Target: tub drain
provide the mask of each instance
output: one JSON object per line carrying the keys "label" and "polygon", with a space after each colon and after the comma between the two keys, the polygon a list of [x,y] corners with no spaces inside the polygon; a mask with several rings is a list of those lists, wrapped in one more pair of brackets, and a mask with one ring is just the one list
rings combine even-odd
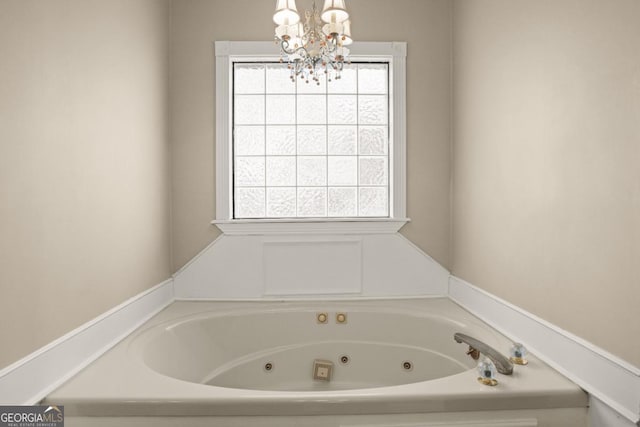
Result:
{"label": "tub drain", "polygon": [[403,369],[406,371],[411,371],[413,368],[413,366],[411,362],[409,361],[404,361],[402,364]]}
{"label": "tub drain", "polygon": [[345,355],[342,355],[339,359],[341,364],[345,365],[349,363],[350,359],[349,356]]}
{"label": "tub drain", "polygon": [[272,371],[273,367],[273,364],[271,362],[267,362],[264,366],[264,370],[268,372]]}

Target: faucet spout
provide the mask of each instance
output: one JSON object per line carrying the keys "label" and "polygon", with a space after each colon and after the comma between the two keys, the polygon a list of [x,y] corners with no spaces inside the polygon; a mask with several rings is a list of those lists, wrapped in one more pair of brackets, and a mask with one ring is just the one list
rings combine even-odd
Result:
{"label": "faucet spout", "polygon": [[467,335],[460,333],[454,333],[454,340],[459,343],[464,343],[468,344],[470,348],[470,353],[474,350],[488,357],[494,364],[498,372],[504,375],[512,375],[513,371],[513,365],[509,360],[509,359],[490,346],[481,341]]}

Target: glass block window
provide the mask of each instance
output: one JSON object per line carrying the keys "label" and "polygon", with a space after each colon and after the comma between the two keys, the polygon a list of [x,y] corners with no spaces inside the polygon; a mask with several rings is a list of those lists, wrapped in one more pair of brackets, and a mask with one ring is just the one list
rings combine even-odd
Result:
{"label": "glass block window", "polygon": [[302,80],[291,82],[286,64],[274,63],[233,63],[233,219],[278,218],[334,218],[389,217],[390,174],[389,147],[389,63],[353,63],[345,66],[341,79],[328,82],[322,78],[320,85]]}

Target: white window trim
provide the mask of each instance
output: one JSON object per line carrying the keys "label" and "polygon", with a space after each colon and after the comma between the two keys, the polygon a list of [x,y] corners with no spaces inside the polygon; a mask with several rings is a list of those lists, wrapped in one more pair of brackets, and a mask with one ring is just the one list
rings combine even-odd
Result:
{"label": "white window trim", "polygon": [[395,233],[409,220],[406,215],[406,42],[357,42],[350,46],[351,60],[384,60],[390,62],[390,115],[392,119],[390,125],[390,161],[392,168],[390,187],[390,216],[386,218],[353,218],[233,219],[232,208],[233,189],[231,176],[233,160],[232,155],[232,118],[231,109],[233,92],[231,82],[233,63],[242,60],[266,61],[280,58],[278,48],[271,42],[253,42],[215,41],[216,69],[216,219],[211,221],[225,234],[348,234],[364,234]]}

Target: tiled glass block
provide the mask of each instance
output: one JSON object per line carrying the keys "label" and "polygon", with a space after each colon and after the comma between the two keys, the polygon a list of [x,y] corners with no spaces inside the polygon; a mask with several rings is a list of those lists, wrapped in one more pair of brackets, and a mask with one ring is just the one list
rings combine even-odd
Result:
{"label": "tiled glass block", "polygon": [[297,124],[326,124],[326,96],[322,95],[298,95],[297,100]]}
{"label": "tiled glass block", "polygon": [[388,182],[388,174],[387,157],[359,157],[359,185],[386,185]]}
{"label": "tiled glass block", "polygon": [[359,155],[386,155],[388,152],[388,130],[387,126],[361,126],[359,129]]}
{"label": "tiled glass block", "polygon": [[388,189],[385,187],[359,187],[359,216],[372,217],[385,217],[389,215],[388,208]]}
{"label": "tiled glass block", "polygon": [[310,78],[308,83],[305,82],[307,81],[299,76],[296,79],[297,94],[325,94],[327,89],[326,80],[323,74],[320,78],[320,84],[318,84]]}
{"label": "tiled glass block", "polygon": [[333,217],[352,217],[357,216],[357,208],[358,200],[356,187],[347,187],[331,188],[328,188],[328,216]]}
{"label": "tiled glass block", "polygon": [[277,217],[281,218],[288,217],[295,217],[296,213],[296,187],[267,187],[266,211],[267,209],[266,217]]}
{"label": "tiled glass block", "polygon": [[328,156],[328,185],[358,185],[358,171],[357,156]]}
{"label": "tiled glass block", "polygon": [[265,130],[263,126],[237,126],[234,131],[234,151],[235,155],[265,155]]}
{"label": "tiled glass block", "polygon": [[266,94],[295,94],[296,90],[296,83],[290,80],[290,70],[288,69],[286,64],[266,64]]}
{"label": "tiled glass block", "polygon": [[361,94],[386,94],[388,91],[388,70],[386,64],[358,64],[358,92]]}
{"label": "tiled glass block", "polygon": [[357,94],[357,65],[353,64],[349,65],[345,64],[344,68],[341,74],[341,78],[336,80],[337,79],[332,79],[332,81],[327,83],[327,92],[330,93]]}
{"label": "tiled glass block", "polygon": [[297,215],[303,217],[326,217],[327,213],[327,188],[313,188],[297,187]]}
{"label": "tiled glass block", "polygon": [[327,164],[326,157],[322,156],[298,156],[297,169],[297,186],[317,186],[326,185],[327,181]]}
{"label": "tiled glass block", "polygon": [[256,125],[265,123],[265,99],[264,95],[235,95],[234,110],[234,121],[236,125],[248,124],[252,124]]}
{"label": "tiled glass block", "polygon": [[265,186],[265,157],[247,157],[235,156],[234,181],[236,187]]}
{"label": "tiled glass block", "polygon": [[322,155],[327,153],[327,135],[326,126],[298,126],[297,131],[297,155]]}
{"label": "tiled glass block", "polygon": [[333,155],[353,155],[357,154],[357,126],[328,126],[328,154]]}
{"label": "tiled glass block", "polygon": [[296,155],[296,126],[266,126],[266,155]]}
{"label": "tiled glass block", "polygon": [[328,95],[328,124],[357,124],[357,95]]}
{"label": "tiled glass block", "polygon": [[360,125],[379,124],[384,125],[388,123],[388,104],[387,97],[383,95],[361,95],[358,99],[359,115],[358,119]]}
{"label": "tiled glass block", "polygon": [[234,92],[237,94],[259,94],[264,93],[265,87],[265,68],[263,64],[234,64]]}
{"label": "tiled glass block", "polygon": [[296,156],[266,156],[266,186],[296,186]]}
{"label": "tiled glass block", "polygon": [[266,95],[266,124],[295,124],[296,106],[295,95]]}
{"label": "tiled glass block", "polygon": [[234,218],[259,218],[265,216],[265,188],[236,188],[234,198]]}
{"label": "tiled glass block", "polygon": [[341,79],[328,82],[325,74],[320,77],[320,86],[311,81],[307,84],[299,78],[292,82],[286,64],[234,64],[234,127],[234,215],[238,218],[347,217],[363,216],[384,217],[389,216],[389,147],[388,66],[384,64],[346,64]]}

